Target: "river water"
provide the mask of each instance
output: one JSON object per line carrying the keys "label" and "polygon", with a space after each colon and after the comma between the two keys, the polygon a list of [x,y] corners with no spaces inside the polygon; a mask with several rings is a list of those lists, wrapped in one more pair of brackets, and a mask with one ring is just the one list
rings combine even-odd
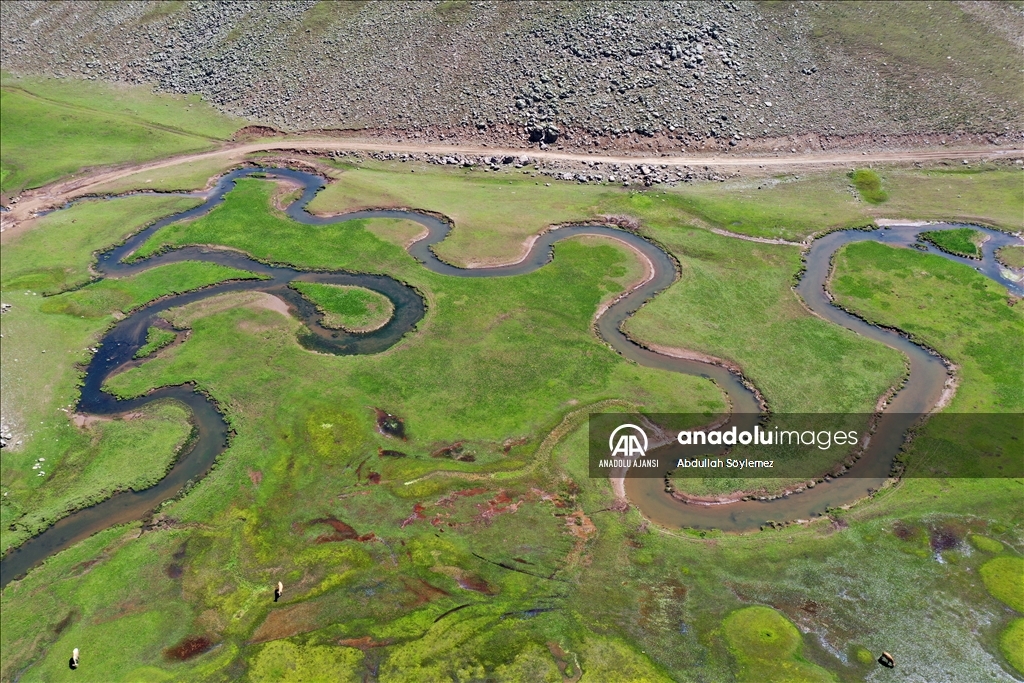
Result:
{"label": "river water", "polygon": [[[616,238],[643,254],[654,267],[651,279],[610,306],[596,321],[597,334],[627,359],[649,367],[710,378],[726,393],[737,420],[759,413],[758,399],[739,376],[718,365],[669,357],[634,344],[621,330],[622,323],[648,300],[676,281],[676,262],[659,247],[634,233],[604,225],[563,226],[542,233],[521,262],[501,267],[462,269],[439,260],[430,248],[448,237],[450,224],[430,214],[403,210],[361,211],[333,217],[312,216],[305,207],[326,184],[320,177],[287,169],[251,168],[236,170],[222,177],[200,206],[160,220],[99,257],[96,270],[106,276],[126,276],[164,264],[181,261],[207,261],[253,272],[266,279],[229,282],[157,301],[139,309],[109,329],[87,368],[78,413],[109,416],[135,410],[155,401],[178,400],[190,409],[195,430],[191,446],[158,484],[140,492],[124,491],[101,503],[69,515],[6,555],[0,563],[0,588],[59,551],[106,528],[147,517],[159,504],[177,495],[187,483],[201,480],[228,445],[229,429],[215,402],[189,385],[162,388],[125,402],[101,390],[105,380],[131,362],[159,314],[168,309],[232,291],[262,291],[280,297],[307,328],[298,339],[305,347],[319,352],[346,355],[378,353],[394,345],[425,316],[425,302],[414,289],[388,276],[343,272],[313,272],[262,263],[234,251],[189,246],[128,263],[124,261],[155,232],[171,223],[204,215],[221,203],[238,178],[255,175],[285,178],[303,185],[303,195],[286,209],[287,216],[306,225],[326,225],[367,218],[411,219],[427,228],[427,236],[409,247],[410,254],[435,273],[456,277],[503,277],[531,273],[551,261],[555,242],[576,236],[593,235]],[[935,406],[948,376],[942,360],[898,334],[871,325],[831,305],[825,286],[833,253],[844,245],[869,239],[902,246],[912,245],[920,231],[963,227],[943,224],[924,227],[899,226],[880,230],[834,232],[815,240],[807,254],[807,269],[796,290],[814,313],[902,352],[910,359],[910,379],[893,399],[873,438],[873,452],[859,460],[848,475],[793,497],[768,502],[748,501],[716,506],[687,505],[664,493],[662,479],[626,479],[627,497],[651,520],[671,528],[692,527],[744,531],[759,528],[767,519],[790,520],[822,514],[826,508],[853,502],[884,481],[907,428],[916,417]],[[322,327],[322,314],[287,284],[294,280],[365,287],[388,297],[395,305],[391,321],[366,335]],[[929,250],[972,266],[1021,295],[1020,285],[1004,278],[992,254],[1000,245],[1021,243],[1017,237],[977,227],[989,236],[980,263]]]}

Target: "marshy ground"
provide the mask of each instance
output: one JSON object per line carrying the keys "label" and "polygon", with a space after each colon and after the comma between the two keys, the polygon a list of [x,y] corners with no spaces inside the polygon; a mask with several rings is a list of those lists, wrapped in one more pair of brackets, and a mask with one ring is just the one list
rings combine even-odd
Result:
{"label": "marshy ground", "polygon": [[[1023,549],[1020,479],[910,478],[812,524],[743,535],[660,530],[616,500],[608,481],[588,478],[585,424],[562,419],[613,397],[649,411],[714,412],[724,409],[722,394],[710,381],[631,365],[602,344],[590,330],[595,310],[643,275],[634,253],[609,240],[562,241],[550,265],[519,277],[463,280],[427,272],[403,248],[420,226],[388,219],[314,227],[296,224],[271,206],[276,187],[265,179],[241,180],[218,213],[162,229],[139,251],[149,255],[164,245],[212,244],[299,267],[384,272],[415,286],[428,302],[428,315],[413,334],[382,355],[338,357],[310,353],[296,343],[296,320],[243,300],[168,312],[172,323],[191,329],[187,342],[164,347],[108,383],[121,396],[193,379],[225,408],[235,436],[213,472],[149,521],[108,529],[54,557],[3,590],[2,679],[55,680],[86,673],[99,679],[298,680],[329,668],[334,679],[443,680],[489,677],[498,680],[685,680],[697,671],[713,680],[860,680],[870,675],[882,650],[894,653],[902,676],[924,680],[1013,680],[1021,613],[1013,592]],[[875,169],[888,198],[875,206],[844,173],[654,191],[557,183],[548,188],[527,174],[500,174],[370,162],[345,170],[312,204],[323,213],[373,206],[415,206],[449,215],[456,226],[438,253],[458,263],[512,260],[529,237],[552,223],[627,214],[680,262],[680,279],[628,322],[636,338],[692,349],[737,363],[778,410],[868,411],[904,370],[899,354],[810,315],[790,288],[801,267],[799,246],[742,241],[707,229],[791,240],[881,217],[989,218],[985,223],[1020,231],[1019,169]],[[33,227],[3,245],[3,326],[4,416],[13,415],[23,444],[3,454],[2,546],[17,545],[55,515],[161,472],[188,430],[185,412],[171,405],[128,419],[76,427],[65,411],[76,400],[78,367],[107,326],[134,306],[164,294],[239,275],[190,262],[87,285],[92,254],[196,199],[142,196],[84,203],[37,219]],[[1020,360],[1021,307],[1006,291],[964,265],[908,249],[866,243],[848,246],[837,258],[833,289],[843,303],[870,320],[904,329],[959,365],[961,381],[951,409],[1020,412],[1024,382]],[[380,429],[376,409],[401,419],[404,441]],[[70,673],[66,653],[81,646],[83,667]],[[271,599],[278,579],[288,588],[279,604]]]}

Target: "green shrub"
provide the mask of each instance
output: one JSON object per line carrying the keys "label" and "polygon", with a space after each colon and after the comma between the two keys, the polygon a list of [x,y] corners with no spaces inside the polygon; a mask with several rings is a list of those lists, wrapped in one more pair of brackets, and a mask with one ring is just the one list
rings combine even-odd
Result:
{"label": "green shrub", "polygon": [[863,199],[868,202],[874,204],[879,204],[884,202],[888,199],[888,195],[882,188],[881,183],[881,179],[874,171],[867,169],[861,169],[850,172],[849,176],[854,186],[858,191]]}

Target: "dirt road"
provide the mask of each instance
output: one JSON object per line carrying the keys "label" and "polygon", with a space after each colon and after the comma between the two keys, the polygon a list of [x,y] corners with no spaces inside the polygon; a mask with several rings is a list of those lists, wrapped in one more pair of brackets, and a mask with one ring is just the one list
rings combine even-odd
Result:
{"label": "dirt road", "polygon": [[266,151],[287,150],[347,151],[487,155],[527,155],[534,159],[609,163],[614,164],[653,164],[675,166],[705,166],[722,169],[851,166],[879,163],[922,163],[953,160],[986,160],[1024,158],[1024,149],[989,147],[874,152],[778,153],[770,156],[688,155],[660,156],[632,156],[591,154],[546,150],[505,148],[471,145],[419,144],[411,142],[391,143],[371,140],[297,137],[275,139],[243,144],[233,143],[216,150],[167,158],[139,164],[100,168],[66,180],[23,193],[2,216],[4,236],[10,238],[19,225],[41,211],[60,205],[73,198],[88,194],[101,185],[138,172],[163,168],[183,163],[218,158],[241,161],[247,154]]}

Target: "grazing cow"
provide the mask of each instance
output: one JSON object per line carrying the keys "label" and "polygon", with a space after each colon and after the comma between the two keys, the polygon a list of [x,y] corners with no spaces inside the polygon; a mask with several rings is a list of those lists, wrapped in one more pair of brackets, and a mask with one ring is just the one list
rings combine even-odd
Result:
{"label": "grazing cow", "polygon": [[79,664],[79,649],[74,647],[71,657],[69,661],[69,668],[73,670],[77,669]]}
{"label": "grazing cow", "polygon": [[877,660],[879,664],[888,668],[894,668],[895,664],[893,656],[887,652],[883,652]]}
{"label": "grazing cow", "polygon": [[277,602],[280,598],[283,593],[283,583],[279,581],[275,589],[274,594],[274,601]]}

